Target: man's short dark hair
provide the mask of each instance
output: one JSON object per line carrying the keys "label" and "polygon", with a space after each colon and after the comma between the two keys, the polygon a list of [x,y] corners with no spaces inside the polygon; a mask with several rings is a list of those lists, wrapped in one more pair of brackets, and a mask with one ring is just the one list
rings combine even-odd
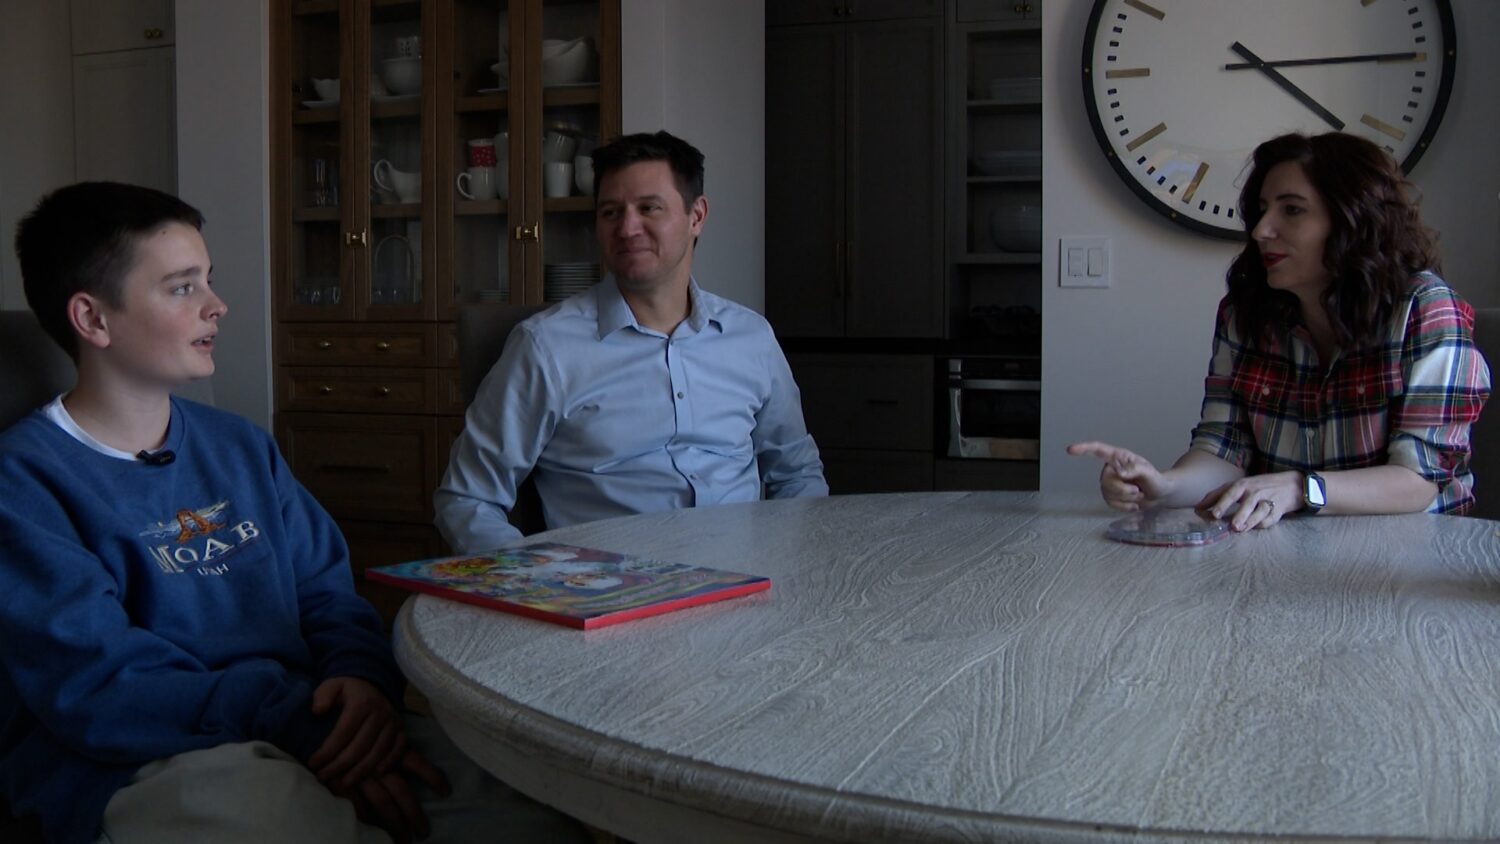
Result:
{"label": "man's short dark hair", "polygon": [[678,189],[683,198],[685,209],[703,195],[704,181],[704,154],[689,143],[664,131],[652,133],[639,133],[622,136],[592,151],[594,176],[594,197],[597,202],[600,187],[606,176],[636,163],[665,160],[671,168]]}
{"label": "man's short dark hair", "polygon": [[114,309],[123,306],[123,282],[135,262],[135,246],[141,237],[168,223],[177,222],[201,230],[205,221],[200,211],[176,197],[151,188],[112,182],[82,182],[55,190],[43,198],[18,225],[15,241],[27,303],[44,329],[77,362],[78,343],[66,313],[67,302],[80,291],[96,296]]}

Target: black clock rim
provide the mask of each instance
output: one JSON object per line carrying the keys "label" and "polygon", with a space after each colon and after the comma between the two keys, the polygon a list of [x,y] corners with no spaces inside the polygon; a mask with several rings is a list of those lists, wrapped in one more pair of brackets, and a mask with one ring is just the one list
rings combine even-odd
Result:
{"label": "black clock rim", "polygon": [[[1083,40],[1081,81],[1084,101],[1094,136],[1109,163],[1123,182],[1154,211],[1177,225],[1218,239],[1247,243],[1248,234],[1243,227],[1231,228],[1212,225],[1173,210],[1135,179],[1112,147],[1102,122],[1093,93],[1091,59],[1100,21],[1105,7],[1111,0],[1094,0]],[[1450,96],[1457,63],[1457,47],[1456,30],[1450,0],[1433,0],[1437,7],[1444,40],[1444,52],[1440,85],[1432,113],[1412,150],[1400,164],[1403,173],[1409,174],[1424,154],[1443,119]]]}

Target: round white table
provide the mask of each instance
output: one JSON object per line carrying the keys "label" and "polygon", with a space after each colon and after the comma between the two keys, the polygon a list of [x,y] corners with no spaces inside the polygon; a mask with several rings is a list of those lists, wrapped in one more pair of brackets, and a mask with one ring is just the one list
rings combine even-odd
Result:
{"label": "round white table", "polygon": [[833,840],[862,841],[1146,841],[1273,837],[1497,839],[1500,825],[1500,522],[1433,516],[1302,518],[1196,549],[1118,545],[1102,535],[1113,514],[1095,499],[1018,493],[934,493],[765,502],[633,517],[557,530],[535,537],[772,577],[771,592],[586,632],[425,596],[408,601],[397,623],[397,657],[462,750],[521,791],[638,842]]}

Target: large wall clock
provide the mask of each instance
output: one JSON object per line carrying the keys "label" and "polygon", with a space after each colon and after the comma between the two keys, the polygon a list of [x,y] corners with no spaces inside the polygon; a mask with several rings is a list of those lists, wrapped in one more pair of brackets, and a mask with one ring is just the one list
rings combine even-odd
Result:
{"label": "large wall clock", "polygon": [[1361,135],[1383,146],[1409,172],[1426,149],[1441,120],[1449,96],[1456,60],[1454,24],[1449,0],[1096,0],[1086,29],[1082,86],[1092,127],[1109,161],[1128,185],[1154,209],[1186,227],[1209,235],[1240,240],[1245,236],[1236,205],[1254,147],[1265,139],[1294,130],[1312,134],[1335,130]]}

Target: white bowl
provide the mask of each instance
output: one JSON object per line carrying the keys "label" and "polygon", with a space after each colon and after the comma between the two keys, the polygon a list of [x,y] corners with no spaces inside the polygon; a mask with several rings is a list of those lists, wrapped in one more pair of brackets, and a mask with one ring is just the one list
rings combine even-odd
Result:
{"label": "white bowl", "polygon": [[422,60],[418,57],[399,57],[382,60],[381,65],[381,76],[391,93],[401,95],[420,93],[422,86]]}
{"label": "white bowl", "polygon": [[1036,253],[1041,251],[1042,229],[1042,217],[1040,205],[1017,205],[997,207],[990,216],[990,237],[1001,251],[1023,253]]}
{"label": "white bowl", "polygon": [[317,78],[312,78],[311,81],[313,87],[317,94],[319,99],[326,101],[335,102],[339,100],[340,94],[340,86],[338,78],[327,79]]}
{"label": "white bowl", "polygon": [[586,38],[577,40],[549,57],[545,53],[542,65],[543,86],[567,85],[590,81],[593,76],[594,52],[591,42]]}
{"label": "white bowl", "polygon": [[502,56],[501,60],[495,63],[490,66],[491,71],[495,73],[498,79],[503,83],[508,80],[508,58]]}

